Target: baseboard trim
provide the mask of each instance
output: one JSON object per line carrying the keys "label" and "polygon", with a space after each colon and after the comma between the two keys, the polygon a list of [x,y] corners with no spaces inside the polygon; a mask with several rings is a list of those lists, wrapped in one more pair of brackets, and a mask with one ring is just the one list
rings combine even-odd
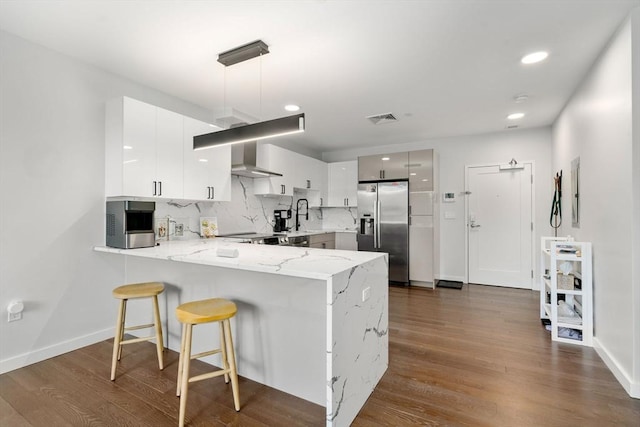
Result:
{"label": "baseboard trim", "polygon": [[109,328],[63,342],[57,344],[5,359],[0,361],[0,375],[56,356],[57,356],[113,337],[113,328]]}
{"label": "baseboard trim", "polygon": [[626,372],[595,336],[593,339],[593,347],[597,353],[627,393],[633,398],[640,399],[640,383],[634,383],[633,381]]}

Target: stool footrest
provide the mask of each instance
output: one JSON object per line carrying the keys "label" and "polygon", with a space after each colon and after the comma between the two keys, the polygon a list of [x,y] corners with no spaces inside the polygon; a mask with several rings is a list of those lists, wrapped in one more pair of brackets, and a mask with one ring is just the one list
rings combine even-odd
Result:
{"label": "stool footrest", "polygon": [[143,325],[133,326],[123,328],[125,331],[142,329],[154,327],[156,325],[152,324],[147,324]]}
{"label": "stool footrest", "polygon": [[219,376],[230,373],[232,369],[223,369],[221,370],[212,372],[199,375],[189,378],[188,381],[190,383],[199,381]]}
{"label": "stool footrest", "polygon": [[145,337],[130,339],[121,341],[120,344],[121,345],[135,343],[144,341],[148,341],[157,338],[154,336],[148,336],[150,337]]}
{"label": "stool footrest", "polygon": [[212,355],[220,353],[222,350],[220,349],[216,349],[214,350],[202,352],[194,355],[191,355],[191,359],[198,359],[203,357]]}

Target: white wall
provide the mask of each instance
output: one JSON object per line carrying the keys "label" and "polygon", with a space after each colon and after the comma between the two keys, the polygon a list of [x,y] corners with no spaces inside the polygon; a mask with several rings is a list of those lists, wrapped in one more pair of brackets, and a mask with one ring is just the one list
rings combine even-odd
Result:
{"label": "white wall", "polygon": [[[336,151],[324,153],[323,160],[331,162],[355,159],[359,156],[434,148],[440,155],[440,192],[456,192],[457,202],[442,204],[440,210],[440,279],[464,281],[466,268],[465,261],[465,210],[464,181],[465,165],[473,165],[496,162],[507,163],[513,158],[521,162],[527,160],[534,161],[535,209],[535,227],[534,242],[538,242],[541,235],[552,235],[553,231],[548,223],[550,206],[553,194],[552,170],[550,166],[551,148],[551,129],[547,127],[527,130],[511,130],[498,133],[437,139],[413,143],[353,150]],[[444,219],[446,211],[455,213],[456,219]],[[538,252],[534,250],[534,268],[539,265]]]}
{"label": "white wall", "polygon": [[[33,44],[4,32],[0,32],[0,91],[1,95],[0,132],[0,373],[113,335],[116,307],[110,290],[124,279],[122,260],[110,259],[92,251],[92,246],[104,243],[104,104],[108,98],[125,95],[202,119],[208,118],[205,110],[120,78]],[[23,299],[25,306],[23,321],[7,323],[6,305],[13,299]]]}
{"label": "white wall", "polygon": [[[636,396],[640,397],[638,364],[640,359],[638,348],[640,334],[638,258],[640,217],[638,189],[640,161],[638,161],[638,112],[632,113],[632,104],[640,106],[637,86],[632,96],[632,86],[640,84],[637,67],[632,73],[632,24],[626,21],[596,62],[553,126],[553,168],[570,171],[572,158],[580,157],[580,228],[573,227],[570,220],[563,222],[562,234],[571,234],[578,240],[593,242],[594,275],[595,347],[629,393],[636,386]],[[571,191],[564,191],[563,204],[570,219]],[[640,31],[637,9],[633,25],[633,32]],[[635,48],[636,64],[640,46],[639,42]],[[633,113],[637,119],[633,130]]]}

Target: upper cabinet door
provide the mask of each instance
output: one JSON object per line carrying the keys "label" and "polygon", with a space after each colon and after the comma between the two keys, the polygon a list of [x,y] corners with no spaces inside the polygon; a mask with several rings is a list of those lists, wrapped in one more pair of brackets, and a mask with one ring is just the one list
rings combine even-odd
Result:
{"label": "upper cabinet door", "polygon": [[119,139],[111,142],[114,146],[109,148],[122,151],[121,172],[122,187],[113,196],[129,196],[152,197],[157,195],[156,158],[156,133],[157,107],[128,98],[116,100],[120,108],[115,114],[119,116],[113,119],[121,126],[122,132]]}
{"label": "upper cabinet door", "polygon": [[433,149],[426,149],[428,150],[413,151],[409,153],[409,173],[410,191],[433,191],[434,186],[433,175]]}
{"label": "upper cabinet door", "polygon": [[219,128],[189,117],[184,117],[184,138],[183,142],[184,156],[184,198],[188,200],[199,200],[226,201],[230,200],[231,190],[231,146],[214,147],[202,150],[194,151],[192,137],[220,130]]}
{"label": "upper cabinet door", "polygon": [[408,152],[396,153],[377,155],[358,157],[358,180],[363,181],[396,180],[408,178]]}
{"label": "upper cabinet door", "polygon": [[376,181],[382,179],[382,163],[380,155],[373,155],[371,156],[366,156],[358,157],[358,181]]}
{"label": "upper cabinet door", "polygon": [[254,179],[254,194],[258,195],[273,196],[278,196],[282,195],[293,196],[293,188],[296,184],[297,175],[296,170],[297,166],[292,152],[283,148],[269,144],[257,144],[257,157],[256,162],[259,167],[266,169],[270,171],[282,174],[282,177],[274,177]]}
{"label": "upper cabinet door", "polygon": [[181,143],[183,136],[183,116],[179,114],[163,109],[157,107],[156,120],[156,180],[159,182],[156,195],[161,198],[172,198],[170,199],[182,198],[183,194],[183,152]]}
{"label": "upper cabinet door", "polygon": [[357,206],[358,165],[358,161],[346,161],[342,162],[329,163],[328,168],[328,206],[345,207],[352,207]]}
{"label": "upper cabinet door", "polygon": [[408,172],[409,157],[407,151],[402,153],[395,153],[384,155],[381,158],[382,162],[383,178],[385,180],[407,179],[409,177]]}

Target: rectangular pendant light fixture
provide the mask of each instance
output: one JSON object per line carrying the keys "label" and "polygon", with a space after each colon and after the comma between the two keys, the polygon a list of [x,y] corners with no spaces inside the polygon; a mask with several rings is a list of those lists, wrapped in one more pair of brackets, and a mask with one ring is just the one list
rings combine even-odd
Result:
{"label": "rectangular pendant light fixture", "polygon": [[241,62],[269,53],[268,45],[261,40],[258,40],[227,51],[219,54],[218,61],[219,62],[226,66],[230,66],[235,64]]}
{"label": "rectangular pendant light fixture", "polygon": [[304,132],[305,128],[305,114],[299,114],[237,127],[196,136],[193,139],[194,150],[200,150],[210,148],[217,146],[226,145],[258,140]]}

